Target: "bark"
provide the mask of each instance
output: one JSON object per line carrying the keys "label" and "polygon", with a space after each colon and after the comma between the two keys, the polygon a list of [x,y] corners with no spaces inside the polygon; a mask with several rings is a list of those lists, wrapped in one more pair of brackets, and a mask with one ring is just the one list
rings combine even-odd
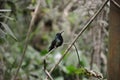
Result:
{"label": "bark", "polygon": [[[110,4],[110,13],[109,18],[110,22],[109,33],[109,47],[108,62],[108,80],[119,80],[120,78],[120,8],[118,7],[111,1]],[[116,1],[120,6],[120,0],[115,0]]]}

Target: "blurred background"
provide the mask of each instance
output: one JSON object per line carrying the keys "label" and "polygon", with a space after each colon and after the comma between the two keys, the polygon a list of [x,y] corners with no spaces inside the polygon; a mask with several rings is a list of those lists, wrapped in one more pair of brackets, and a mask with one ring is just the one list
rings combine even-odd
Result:
{"label": "blurred background", "polygon": [[[101,6],[105,0],[41,0],[40,9],[35,20],[34,26],[30,34],[30,38],[28,47],[26,52],[25,59],[24,59],[18,75],[16,80],[44,80],[46,76],[46,75],[43,70],[43,58],[47,53],[52,40],[53,40],[55,36],[57,32],[65,31],[62,35],[64,40],[64,42],[62,46],[56,49],[50,54],[46,60],[47,64],[47,70],[50,70],[60,58],[69,45],[83,27]],[[1,79],[5,80],[9,80],[14,76],[21,58],[23,52],[25,41],[25,40],[30,23],[33,13],[38,2],[37,0],[0,0],[0,23],[1,21],[0,28],[0,75]],[[108,52],[108,22],[109,4],[107,4],[100,14],[95,19],[89,26],[90,26],[80,37],[75,43],[79,53],[80,59],[80,64],[88,69],[93,70],[99,72],[103,74],[104,79],[106,79],[106,67],[107,63],[106,56]],[[69,52],[64,58],[57,68],[54,70],[51,76],[56,80],[89,80],[90,78],[83,76],[79,76],[74,70],[78,68],[79,64],[78,57],[77,59],[77,54],[74,47],[72,47]],[[97,80],[95,79],[90,79],[93,80]]]}

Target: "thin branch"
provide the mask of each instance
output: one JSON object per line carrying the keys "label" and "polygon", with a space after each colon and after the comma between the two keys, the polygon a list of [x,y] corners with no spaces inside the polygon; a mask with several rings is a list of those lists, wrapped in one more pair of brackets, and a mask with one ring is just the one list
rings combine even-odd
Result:
{"label": "thin branch", "polygon": [[7,9],[0,9],[0,12],[11,12],[13,10]]}
{"label": "thin branch", "polygon": [[82,29],[79,33],[71,43],[66,50],[63,55],[55,65],[55,66],[52,67],[49,73],[53,73],[52,72],[58,65],[62,60],[71,48],[72,46],[77,40],[81,35],[89,26],[89,25],[97,16],[102,10],[109,0],[106,0],[100,8],[93,16]]}
{"label": "thin branch", "polygon": [[50,79],[50,80],[54,80],[50,74],[46,69],[45,72]]}
{"label": "thin branch", "polygon": [[114,0],[110,0],[119,8],[120,8],[120,5]]}
{"label": "thin branch", "polygon": [[[82,68],[80,67],[82,67],[80,63],[80,58],[78,50],[74,42],[74,47],[76,51],[78,59],[79,64],[78,62],[78,67]],[[79,75],[76,75],[76,79],[79,80]]]}
{"label": "thin branch", "polygon": [[80,58],[76,45],[74,43],[74,47],[76,51],[79,63],[79,67],[83,67],[80,65]]}
{"label": "thin branch", "polygon": [[16,80],[16,78],[18,74],[20,69],[25,56],[26,51],[28,44],[31,31],[34,25],[34,22],[37,16],[40,6],[40,0],[38,2],[38,4],[34,12],[34,14],[31,20],[27,34],[25,42],[25,46],[24,47],[23,52],[19,65],[17,69],[14,77],[13,80]]}
{"label": "thin branch", "polygon": [[49,54],[53,52],[56,48],[57,47],[54,48],[46,54],[43,58],[43,60],[47,58]]}
{"label": "thin branch", "polygon": [[83,68],[84,75],[88,76],[89,77],[94,77],[100,80],[103,80],[103,75],[102,74],[92,70],[88,70],[87,68]]}
{"label": "thin branch", "polygon": [[50,80],[54,80],[50,74],[46,69],[46,62],[45,58],[43,62],[44,66],[44,71],[49,78]]}
{"label": "thin branch", "polygon": [[4,17],[10,20],[14,20],[14,18],[7,16],[1,13],[0,12],[0,17]]}
{"label": "thin branch", "polygon": [[45,59],[43,60],[44,70],[46,70],[46,60]]}

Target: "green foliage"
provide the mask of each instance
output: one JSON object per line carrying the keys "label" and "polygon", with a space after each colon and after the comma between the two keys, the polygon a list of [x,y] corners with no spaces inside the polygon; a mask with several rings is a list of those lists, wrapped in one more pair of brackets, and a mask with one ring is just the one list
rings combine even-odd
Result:
{"label": "green foliage", "polygon": [[[5,33],[9,35],[14,39],[17,40],[17,39],[11,30],[8,26],[8,25],[2,22],[0,22],[4,28],[5,30],[6,31],[2,34],[6,34]],[[3,31],[2,30],[2,32],[3,32]]]}

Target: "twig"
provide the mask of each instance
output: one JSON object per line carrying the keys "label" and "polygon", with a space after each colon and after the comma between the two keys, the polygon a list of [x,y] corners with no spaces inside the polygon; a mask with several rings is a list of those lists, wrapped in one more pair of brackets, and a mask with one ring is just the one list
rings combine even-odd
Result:
{"label": "twig", "polygon": [[103,80],[103,75],[102,74],[92,70],[88,70],[87,68],[83,68],[83,71],[84,75],[88,76],[89,77],[94,77],[100,80],[102,79]]}
{"label": "twig", "polygon": [[46,69],[46,61],[45,58],[43,62],[44,66],[44,71],[46,74],[50,79],[50,80],[54,80],[50,74]]}
{"label": "twig", "polygon": [[6,18],[10,20],[14,20],[14,18],[7,16],[1,13],[0,12],[0,17],[2,17]]}
{"label": "twig", "polygon": [[110,0],[119,8],[120,8],[120,5],[114,0]]}
{"label": "twig", "polygon": [[[74,42],[74,47],[76,51],[78,59],[78,63],[79,61],[78,66],[79,67],[81,68],[82,67],[80,63],[80,58],[77,47],[76,46]],[[76,79],[79,80],[79,75],[76,75]]]}
{"label": "twig", "polygon": [[19,65],[17,69],[14,77],[13,80],[16,80],[16,78],[20,69],[25,56],[26,51],[28,44],[31,31],[33,26],[34,26],[34,22],[37,16],[39,10],[40,4],[40,0],[38,2],[38,4],[34,12],[34,14],[31,20],[31,21],[27,34],[25,42],[25,46],[24,47],[23,52]]}
{"label": "twig", "polygon": [[81,35],[89,26],[89,25],[97,16],[102,10],[109,0],[106,0],[100,8],[93,16],[82,29],[79,33],[71,43],[66,50],[63,55],[55,65],[55,66],[52,67],[49,73],[53,73],[52,72],[58,65],[62,60],[71,48],[72,46]]}
{"label": "twig", "polygon": [[43,59],[46,59],[50,53],[52,53],[56,48],[57,47],[54,48],[45,55]]}
{"label": "twig", "polygon": [[76,45],[74,43],[74,47],[76,51],[79,63],[79,67],[81,67],[80,62],[80,58]]}
{"label": "twig", "polygon": [[46,70],[45,71],[45,72],[50,79],[50,80],[54,80],[51,76],[49,72]]}
{"label": "twig", "polygon": [[0,12],[11,12],[13,10],[7,9],[0,9]]}

